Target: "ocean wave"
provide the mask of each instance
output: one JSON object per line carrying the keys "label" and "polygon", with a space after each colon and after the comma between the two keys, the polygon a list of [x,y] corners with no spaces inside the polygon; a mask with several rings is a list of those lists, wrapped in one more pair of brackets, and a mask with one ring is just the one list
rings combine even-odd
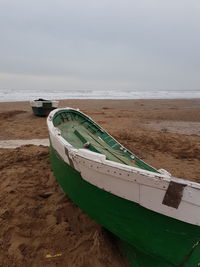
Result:
{"label": "ocean wave", "polygon": [[186,99],[191,98],[200,98],[200,90],[189,90],[185,91],[179,90],[164,90],[166,91],[160,90],[126,90],[128,89],[122,90],[93,90],[89,89],[77,90],[34,90],[22,89],[18,90],[12,89],[0,89],[0,102],[13,101],[28,101],[39,98],[54,99],[175,99],[182,98]]}

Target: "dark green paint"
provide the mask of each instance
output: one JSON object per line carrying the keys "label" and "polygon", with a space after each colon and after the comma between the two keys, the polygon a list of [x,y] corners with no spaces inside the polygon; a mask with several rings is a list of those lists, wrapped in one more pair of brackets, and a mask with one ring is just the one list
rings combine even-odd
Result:
{"label": "dark green paint", "polygon": [[46,106],[48,107],[32,107],[32,110],[35,116],[44,117],[48,116],[48,115],[51,111],[55,109],[55,108],[51,106],[50,107]]}
{"label": "dark green paint", "polygon": [[149,210],[135,203],[116,196],[98,188],[83,180],[78,172],[67,164],[60,158],[55,150],[51,146],[50,151],[51,162],[56,179],[63,189],[66,194],[84,211],[103,226],[116,235],[122,240],[121,244],[127,252],[127,256],[132,266],[151,267],[183,266],[192,267],[196,266],[200,261],[200,247],[198,243],[200,239],[200,232],[199,227],[179,221]]}

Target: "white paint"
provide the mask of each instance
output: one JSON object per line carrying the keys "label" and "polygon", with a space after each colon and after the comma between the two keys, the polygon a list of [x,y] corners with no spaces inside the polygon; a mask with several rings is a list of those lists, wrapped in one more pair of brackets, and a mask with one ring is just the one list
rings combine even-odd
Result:
{"label": "white paint", "polygon": [[43,103],[51,103],[52,105],[52,107],[57,108],[59,103],[59,101],[56,101],[52,100],[54,101],[49,100],[45,101],[39,101],[33,100],[35,101],[30,101],[31,108],[32,107],[42,107],[43,105]]}
{"label": "white paint", "polygon": [[[48,128],[52,145],[54,148],[67,164],[69,164],[69,159],[64,150],[67,148],[69,156],[73,163],[75,169],[80,172],[83,179],[92,184],[102,189],[115,195],[137,203],[144,207],[164,215],[195,225],[200,225],[200,184],[186,180],[173,177],[166,172],[164,173],[156,173],[144,170],[134,167],[107,160],[105,156],[85,149],[76,149],[64,139],[53,125],[52,120],[53,116],[60,110],[65,110],[63,109],[59,109],[52,111],[47,119]],[[181,202],[177,209],[161,204],[166,193],[168,186],[171,181],[185,185]],[[70,108],[66,108],[68,111]]]}
{"label": "white paint", "polygon": [[30,140],[1,140],[0,143],[0,148],[14,148],[19,147],[23,145],[30,145],[28,144],[34,145],[38,145],[49,146],[49,139],[32,139]]}

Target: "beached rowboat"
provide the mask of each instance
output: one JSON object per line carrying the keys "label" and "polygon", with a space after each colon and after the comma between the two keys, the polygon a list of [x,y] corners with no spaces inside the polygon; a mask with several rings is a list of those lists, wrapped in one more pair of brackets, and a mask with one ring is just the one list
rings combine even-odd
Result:
{"label": "beached rowboat", "polygon": [[57,108],[58,106],[59,101],[55,101],[42,99],[36,99],[38,100],[31,101],[30,104],[32,108],[34,115],[38,116],[43,117],[47,116],[52,110]]}
{"label": "beached rowboat", "polygon": [[50,139],[50,154],[52,167],[57,180],[66,194],[84,211],[103,226],[130,244],[134,246],[137,252],[136,261],[140,261],[143,256],[149,257],[148,266],[199,266],[200,258],[200,184],[172,177],[168,172],[156,169],[141,160],[125,148],[89,117],[78,110],[70,108],[53,110],[49,115],[47,121]]}

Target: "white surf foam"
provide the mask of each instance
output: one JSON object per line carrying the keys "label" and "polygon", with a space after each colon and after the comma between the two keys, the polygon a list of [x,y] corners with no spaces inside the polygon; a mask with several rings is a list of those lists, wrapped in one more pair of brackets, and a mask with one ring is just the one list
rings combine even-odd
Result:
{"label": "white surf foam", "polygon": [[176,99],[181,98],[185,99],[190,98],[200,98],[200,90],[140,90],[129,90],[131,89],[113,90],[108,89],[106,90],[47,90],[30,90],[26,89],[22,90],[6,89],[0,89],[0,102],[13,101],[28,101],[33,100],[39,98],[52,99],[56,100],[57,99]]}

